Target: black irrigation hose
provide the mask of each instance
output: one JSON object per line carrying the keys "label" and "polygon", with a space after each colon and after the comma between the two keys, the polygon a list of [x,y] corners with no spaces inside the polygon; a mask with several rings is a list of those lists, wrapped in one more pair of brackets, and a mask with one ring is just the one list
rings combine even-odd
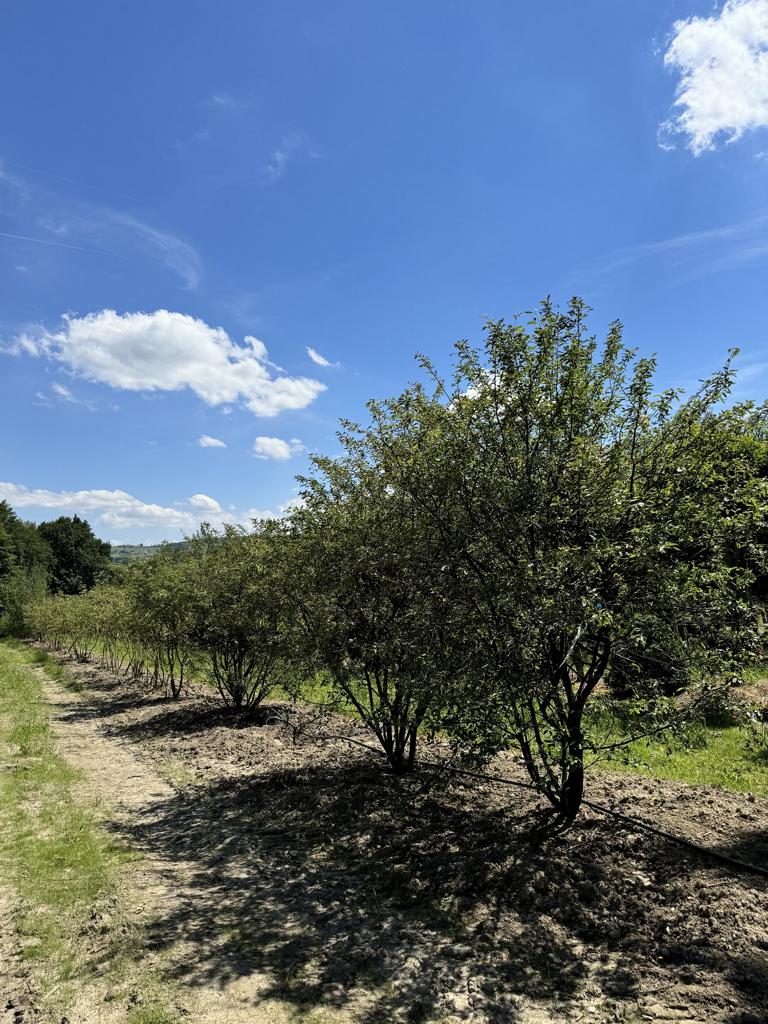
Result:
{"label": "black irrigation hose", "polygon": [[[678,835],[656,827],[640,819],[584,798],[581,803],[591,809],[629,823],[646,831],[731,867],[753,874],[768,878],[768,868],[735,858],[714,849],[706,847]],[[480,773],[433,762],[419,761],[419,767],[451,772],[455,774],[482,781],[489,781],[537,792],[540,792],[534,785],[494,774]],[[385,756],[383,752],[358,740],[338,735],[328,735],[318,738],[342,740],[357,745],[379,756]]]}

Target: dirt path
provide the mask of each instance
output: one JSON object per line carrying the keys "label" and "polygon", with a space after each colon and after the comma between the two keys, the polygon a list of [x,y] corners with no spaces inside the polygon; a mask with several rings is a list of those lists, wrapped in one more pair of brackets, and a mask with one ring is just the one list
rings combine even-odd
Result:
{"label": "dirt path", "polygon": [[19,1024],[23,1010],[33,1003],[27,977],[14,940],[13,917],[15,910],[14,903],[9,892],[0,886],[0,1024]]}
{"label": "dirt path", "polygon": [[[177,986],[179,1013],[200,1024],[287,1022],[539,1024],[675,1021],[679,1024],[764,1024],[768,1019],[768,886],[764,880],[730,871],[633,828],[586,813],[568,836],[534,847],[521,836],[535,809],[527,794],[480,785],[437,792],[418,780],[396,780],[344,744],[297,739],[281,724],[238,723],[209,702],[193,698],[175,705],[134,689],[93,666],[69,665],[87,684],[82,696],[46,683],[57,741],[65,758],[84,770],[83,797],[100,802],[107,826],[143,858],[127,870],[125,900],[143,924],[141,960]],[[593,783],[592,796],[756,861],[768,855],[768,800],[623,776]],[[84,1011],[71,1024],[95,1020]]]}
{"label": "dirt path", "polygon": [[[232,963],[229,979],[206,980],[194,970],[201,943],[207,956],[216,956],[219,939],[211,909],[231,884],[232,876],[248,879],[248,844],[241,843],[241,862],[234,871],[231,859],[227,878],[214,866],[195,859],[196,842],[205,843],[206,823],[190,811],[185,830],[175,837],[166,833],[167,808],[180,800],[179,790],[166,781],[149,758],[140,756],[136,749],[105,734],[103,708],[93,694],[72,694],[46,676],[42,669],[34,669],[43,679],[45,696],[51,708],[51,725],[58,751],[67,762],[84,773],[74,792],[96,809],[104,824],[122,844],[141,855],[126,869],[118,899],[120,917],[147,936],[140,958],[143,972],[148,968],[160,978],[173,978],[179,993],[174,1009],[182,1016],[208,1024],[278,1024],[287,1018],[278,1003],[264,991],[268,980],[243,957]],[[94,1009],[93,992],[84,993],[82,1001],[68,1011],[69,1024],[86,1024],[124,1017],[124,1011],[139,1008],[146,997],[139,986],[128,984],[104,994],[110,1006]],[[153,841],[153,835],[164,835],[164,844]],[[168,921],[176,922],[172,929],[165,926]]]}

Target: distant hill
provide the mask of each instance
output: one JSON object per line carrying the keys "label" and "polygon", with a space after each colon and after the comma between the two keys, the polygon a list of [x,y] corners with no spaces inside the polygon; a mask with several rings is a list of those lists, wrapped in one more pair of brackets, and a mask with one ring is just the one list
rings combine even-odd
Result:
{"label": "distant hill", "polygon": [[164,549],[178,550],[185,546],[185,541],[167,542],[161,544],[150,545],[140,544],[135,545],[127,544],[111,544],[111,559],[113,563],[126,564],[136,561],[153,557]]}

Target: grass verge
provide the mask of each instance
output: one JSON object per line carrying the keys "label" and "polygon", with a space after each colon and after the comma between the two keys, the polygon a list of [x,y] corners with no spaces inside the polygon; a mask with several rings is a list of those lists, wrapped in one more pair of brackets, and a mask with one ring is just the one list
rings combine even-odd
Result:
{"label": "grass verge", "polygon": [[[114,915],[120,866],[131,856],[109,839],[91,810],[73,797],[73,787],[80,775],[56,752],[40,676],[32,667],[37,664],[63,685],[74,689],[70,673],[42,651],[0,642],[0,875],[0,883],[15,892],[20,909],[15,920],[19,949],[30,964],[40,1009],[58,1021],[88,984],[99,976],[99,988],[109,975],[119,975],[123,966],[113,960],[115,945],[94,926],[104,910]],[[104,954],[113,961],[105,971]]]}
{"label": "grass verge", "polygon": [[602,763],[605,768],[632,774],[693,784],[707,785],[740,792],[750,792],[768,798],[768,760],[750,750],[748,731],[744,727],[734,726],[703,731],[696,745],[675,741],[668,743],[651,740],[638,740],[619,756]]}

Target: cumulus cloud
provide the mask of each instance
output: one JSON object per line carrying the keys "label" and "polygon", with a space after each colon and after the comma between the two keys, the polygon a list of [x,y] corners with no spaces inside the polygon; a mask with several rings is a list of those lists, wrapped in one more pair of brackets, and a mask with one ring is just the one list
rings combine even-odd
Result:
{"label": "cumulus cloud", "polygon": [[662,144],[677,135],[682,135],[694,155],[713,149],[719,138],[724,137],[726,142],[733,142],[749,130],[768,126],[768,0],[726,0],[719,13],[711,17],[692,17],[675,23],[673,36],[664,56],[665,65],[680,75],[675,102],[676,114],[661,126],[660,139]]}
{"label": "cumulus cloud", "polygon": [[224,330],[182,313],[159,310],[152,313],[119,313],[106,309],[83,317],[65,316],[60,330],[53,332],[44,329],[18,336],[5,351],[43,355],[60,362],[82,377],[129,391],[173,391],[189,388],[208,404],[213,406],[240,401],[257,416],[270,417],[284,410],[306,408],[326,387],[312,378],[285,376],[270,362],[265,344],[254,337],[246,336],[242,344],[235,343]]}
{"label": "cumulus cloud", "polygon": [[188,500],[188,505],[195,510],[217,514],[222,512],[220,504],[214,499],[207,495],[199,493],[191,496]]}
{"label": "cumulus cloud", "polygon": [[24,485],[0,481],[0,499],[4,499],[16,509],[30,507],[52,510],[61,514],[83,513],[96,513],[97,522],[116,528],[159,526],[165,528],[195,529],[197,518],[190,512],[181,508],[173,508],[144,502],[121,490],[98,489],[74,491],[55,491],[43,489],[31,489]]}
{"label": "cumulus cloud", "polygon": [[279,438],[266,436],[260,436],[255,439],[253,448],[255,455],[259,458],[286,461],[305,450],[301,440],[294,438],[288,441]]}
{"label": "cumulus cloud", "polygon": [[306,350],[309,357],[314,363],[322,367],[331,367],[338,368],[339,364],[330,361],[310,346],[306,346]]}
{"label": "cumulus cloud", "polygon": [[223,448],[227,447],[226,443],[219,439],[203,434],[198,439],[198,446],[206,448]]}
{"label": "cumulus cloud", "polygon": [[73,491],[58,491],[28,487],[22,484],[0,482],[0,500],[6,500],[16,509],[28,508],[40,510],[45,517],[79,514],[91,519],[98,530],[145,530],[160,540],[170,534],[193,533],[203,521],[219,527],[229,523],[249,526],[253,519],[277,519],[287,514],[297,503],[296,498],[271,511],[250,508],[243,512],[232,508],[226,510],[213,498],[201,492],[171,507],[143,501],[122,490],[97,489]]}

